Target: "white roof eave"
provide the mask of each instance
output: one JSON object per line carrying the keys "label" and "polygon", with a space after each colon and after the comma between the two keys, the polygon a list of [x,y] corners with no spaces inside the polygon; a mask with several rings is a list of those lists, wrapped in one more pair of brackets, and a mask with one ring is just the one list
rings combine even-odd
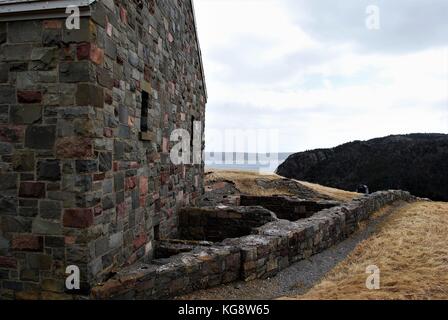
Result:
{"label": "white roof eave", "polygon": [[39,0],[23,1],[18,1],[0,0],[0,21],[23,20],[43,18],[60,17],[65,15],[66,8],[70,6],[76,6],[80,8],[81,14],[83,16],[90,14],[90,9],[87,14],[85,9],[91,7],[89,6],[97,0],[61,0],[43,1]]}

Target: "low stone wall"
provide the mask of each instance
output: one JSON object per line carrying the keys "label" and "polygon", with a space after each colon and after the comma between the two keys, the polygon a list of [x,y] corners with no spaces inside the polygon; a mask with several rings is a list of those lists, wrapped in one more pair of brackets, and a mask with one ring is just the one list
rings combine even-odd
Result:
{"label": "low stone wall", "polygon": [[[135,265],[123,270],[110,280],[92,290],[92,298],[99,299],[153,299],[168,298],[198,290],[208,288],[242,279],[246,281],[273,276],[281,270],[296,262],[326,249],[346,238],[356,230],[359,222],[367,219],[374,212],[396,201],[411,201],[416,199],[407,192],[399,191],[385,191],[362,197],[344,205],[320,211],[311,217],[295,222],[284,220],[275,220],[253,230],[253,234],[238,238],[228,239],[220,243],[208,246],[198,246],[190,252],[182,253],[164,260],[162,265],[148,264]],[[209,208],[199,212],[214,211]]]}
{"label": "low stone wall", "polygon": [[371,214],[385,206],[399,200],[410,201],[414,199],[408,192],[400,191],[384,191],[365,196],[343,205],[321,211],[308,218],[293,222],[283,220],[269,223],[257,229],[256,234],[236,239],[228,239],[222,244],[239,247],[242,251],[241,258],[242,268],[241,273],[244,280],[270,277],[291,264],[327,249],[346,238],[356,230],[359,222],[368,219]]}
{"label": "low stone wall", "polygon": [[306,200],[285,196],[255,196],[241,195],[240,200],[240,206],[261,206],[275,213],[279,219],[283,219],[293,221],[310,217],[315,213],[325,209],[340,205],[340,202],[327,200],[315,201]]}
{"label": "low stone wall", "polygon": [[115,276],[102,285],[94,288],[91,294],[93,299],[135,299],[139,300],[164,299],[191,292],[235,281],[240,278],[241,253],[238,247],[220,245],[209,247],[197,247],[189,253],[183,253],[167,259],[163,265],[149,264],[139,264],[123,269]]}
{"label": "low stone wall", "polygon": [[219,207],[185,208],[180,210],[179,217],[179,239],[219,242],[229,238],[241,237],[252,233],[253,229],[274,221],[278,220],[276,216],[270,211],[262,207],[257,206],[245,207],[232,207],[223,206]]}

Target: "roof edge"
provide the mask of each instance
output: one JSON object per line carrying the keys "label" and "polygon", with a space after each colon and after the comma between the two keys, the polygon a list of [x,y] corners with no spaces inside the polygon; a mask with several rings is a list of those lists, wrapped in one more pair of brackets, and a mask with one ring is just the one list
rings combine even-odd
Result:
{"label": "roof edge", "polygon": [[59,18],[67,16],[66,9],[71,6],[75,6],[79,7],[81,16],[90,16],[90,5],[97,0],[54,0],[52,1],[38,1],[16,2],[0,2],[0,21],[29,20],[47,18]]}
{"label": "roof edge", "polygon": [[194,26],[196,37],[197,51],[199,55],[199,60],[203,82],[203,87],[206,101],[208,100],[208,96],[206,84],[205,77],[203,62],[201,50],[200,45],[196,20],[195,10],[193,0],[190,0],[192,11]]}

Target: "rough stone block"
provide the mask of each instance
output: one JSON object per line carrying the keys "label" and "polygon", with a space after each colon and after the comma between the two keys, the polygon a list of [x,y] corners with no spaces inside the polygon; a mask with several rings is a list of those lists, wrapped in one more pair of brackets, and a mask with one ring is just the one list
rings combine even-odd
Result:
{"label": "rough stone block", "polygon": [[65,227],[82,229],[87,228],[93,225],[94,219],[93,209],[66,209],[64,213],[63,220],[63,224]]}
{"label": "rough stone block", "polygon": [[29,44],[6,44],[4,45],[3,46],[3,51],[4,61],[8,62],[17,61],[27,61],[31,60],[31,55],[33,46]]}
{"label": "rough stone block", "polygon": [[16,269],[17,267],[17,261],[14,257],[0,256],[0,268],[11,269]]}
{"label": "rough stone block", "polygon": [[54,126],[29,126],[26,131],[25,138],[25,146],[29,148],[36,149],[46,150],[54,148],[55,141],[56,127]]}
{"label": "rough stone block", "polygon": [[35,218],[32,225],[32,230],[33,234],[46,235],[61,235],[62,233],[62,227],[60,223],[61,222],[55,222],[38,218]]}
{"label": "rough stone block", "polygon": [[41,42],[42,38],[42,22],[35,20],[30,21],[16,21],[8,23],[8,42],[11,43],[38,42]]}
{"label": "rough stone block", "polygon": [[37,171],[38,180],[45,181],[59,181],[61,177],[61,168],[60,161],[58,160],[42,160],[38,162],[38,173]]}
{"label": "rough stone block", "polygon": [[16,97],[15,88],[10,86],[0,86],[0,104],[15,104],[16,102]]}
{"label": "rough stone block", "polygon": [[42,200],[39,204],[39,216],[44,219],[51,219],[56,220],[60,219],[62,211],[62,206],[60,202],[56,201]]}
{"label": "rough stone block", "polygon": [[39,182],[21,182],[20,184],[19,193],[19,197],[26,198],[44,198],[45,196],[45,183]]}
{"label": "rough stone block", "polygon": [[8,82],[9,78],[9,65],[7,64],[0,64],[0,83],[4,83]]}
{"label": "rough stone block", "polygon": [[77,137],[68,137],[62,138],[57,139],[56,144],[56,153],[58,158],[65,159],[82,159],[91,158],[94,156],[92,144],[92,140],[87,138]]}
{"label": "rough stone block", "polygon": [[90,63],[87,61],[80,62],[62,62],[59,67],[60,75],[60,82],[69,83],[86,82],[90,82]]}
{"label": "rough stone block", "polygon": [[24,151],[19,151],[15,152],[12,158],[12,164],[14,171],[21,172],[29,172],[34,171],[35,167],[35,153],[29,150],[22,150]]}
{"label": "rough stone block", "polygon": [[79,84],[76,95],[76,104],[79,106],[93,106],[99,108],[103,108],[104,104],[104,93],[103,88],[88,84]]}
{"label": "rough stone block", "polygon": [[25,234],[18,234],[20,235],[15,235],[12,240],[12,249],[16,251],[29,251],[33,252],[38,251],[42,251],[43,249],[43,239],[41,236]]}
{"label": "rough stone block", "polygon": [[41,122],[42,116],[42,107],[37,105],[32,105],[28,106],[24,105],[15,105],[10,108],[10,119],[11,123],[18,124],[35,124]]}

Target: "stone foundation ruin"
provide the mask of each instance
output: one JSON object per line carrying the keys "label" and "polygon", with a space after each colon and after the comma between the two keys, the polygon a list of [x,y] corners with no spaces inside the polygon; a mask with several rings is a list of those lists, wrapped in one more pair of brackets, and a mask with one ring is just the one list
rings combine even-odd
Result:
{"label": "stone foundation ruin", "polygon": [[[275,214],[261,207],[243,207],[185,208],[181,214],[181,221],[188,222],[185,227],[180,226],[181,234],[189,238],[219,240],[225,236],[224,231],[218,232],[217,224],[229,226],[229,235],[246,233],[251,228],[250,234],[224,240],[220,242],[191,240],[168,240],[160,242],[165,259],[156,259],[149,264],[141,263],[123,269],[108,281],[92,289],[92,299],[157,299],[170,298],[197,290],[241,280],[249,281],[273,276],[283,269],[300,260],[305,259],[326,249],[345,239],[357,229],[358,223],[368,219],[372,213],[391,203],[398,201],[413,201],[414,197],[403,191],[384,191],[364,196],[351,202],[319,211],[309,217],[295,221],[277,219]],[[248,228],[237,227],[247,222]],[[259,217],[258,223],[254,217]]]}

